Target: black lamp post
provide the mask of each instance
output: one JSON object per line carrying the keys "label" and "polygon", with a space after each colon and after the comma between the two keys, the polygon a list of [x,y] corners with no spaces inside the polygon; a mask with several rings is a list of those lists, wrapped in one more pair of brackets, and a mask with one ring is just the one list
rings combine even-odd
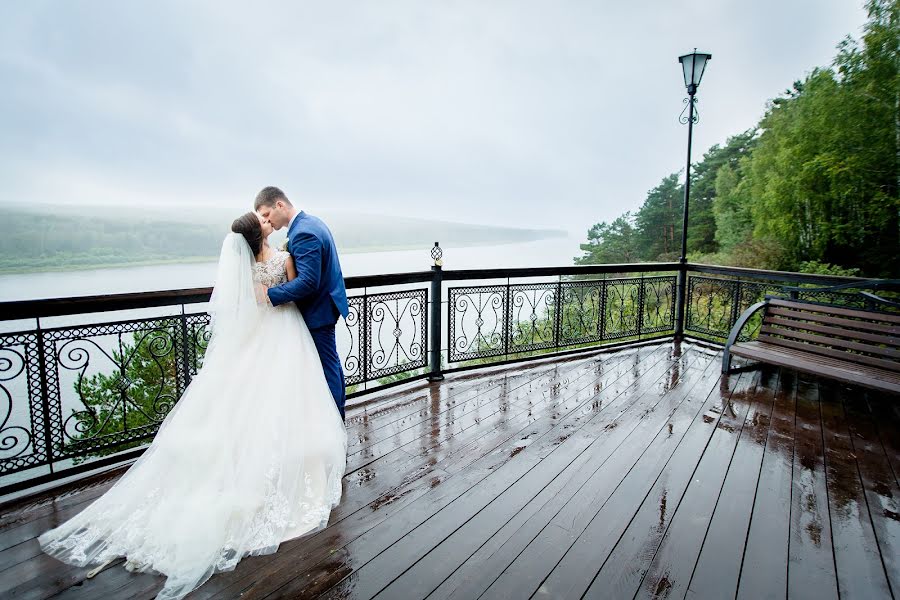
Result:
{"label": "black lamp post", "polygon": [[689,97],[685,99],[687,116],[682,112],[679,121],[688,125],[688,133],[687,156],[685,175],[682,244],[680,262],[685,263],[686,259],[688,216],[690,185],[690,178],[692,135],[693,124],[699,120],[699,116],[695,109],[696,100],[695,95],[703,75],[707,62],[711,58],[711,54],[699,53],[695,49],[693,53],[678,57],[683,69],[685,84]]}
{"label": "black lamp post", "polygon": [[695,108],[696,100],[695,96],[706,67],[707,62],[711,59],[711,54],[698,53],[695,48],[693,53],[678,57],[683,69],[684,80],[688,95],[684,101],[686,105],[679,118],[680,123],[688,125],[688,137],[684,192],[681,254],[680,261],[682,267],[679,273],[676,328],[675,334],[678,339],[683,333],[686,275],[686,260],[689,206],[692,133],[693,124],[700,120]]}

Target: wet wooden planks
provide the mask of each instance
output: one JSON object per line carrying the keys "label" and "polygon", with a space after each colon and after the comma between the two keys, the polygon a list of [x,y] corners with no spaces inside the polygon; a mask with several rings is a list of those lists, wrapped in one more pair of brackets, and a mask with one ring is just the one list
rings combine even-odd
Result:
{"label": "wet wooden planks", "polygon": [[[900,490],[897,485],[900,421],[897,399],[769,366],[720,377],[717,351],[694,344],[662,344],[457,376],[442,383],[388,394],[388,399],[347,419],[351,444],[343,500],[324,532],[284,543],[276,555],[243,560],[234,572],[217,575],[190,598],[549,598],[892,597],[900,584]],[[111,484],[105,481],[0,511],[0,596],[31,598],[153,598],[162,584],[159,576],[129,573],[116,564],[93,579],[38,552],[35,536],[78,511]]]}

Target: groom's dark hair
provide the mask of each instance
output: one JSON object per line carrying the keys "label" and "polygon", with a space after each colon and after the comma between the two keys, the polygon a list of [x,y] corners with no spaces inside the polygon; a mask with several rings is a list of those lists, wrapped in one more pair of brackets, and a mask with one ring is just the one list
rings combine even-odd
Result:
{"label": "groom's dark hair", "polygon": [[288,205],[292,205],[281,189],[273,186],[269,186],[264,188],[257,194],[254,205],[254,210],[258,210],[262,206],[274,207],[277,201],[281,200]]}

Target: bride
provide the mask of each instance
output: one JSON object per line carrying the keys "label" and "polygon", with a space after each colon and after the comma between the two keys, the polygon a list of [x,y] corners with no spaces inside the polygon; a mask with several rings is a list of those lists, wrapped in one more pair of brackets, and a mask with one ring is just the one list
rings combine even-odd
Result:
{"label": "bride", "polygon": [[223,244],[209,310],[212,317],[212,337],[200,371],[160,427],[152,444],[111,489],[74,518],[38,538],[45,553],[77,566],[100,565],[92,574],[120,556],[129,570],[162,572],[168,578],[157,599],[179,599],[205,582],[213,573],[232,570],[243,556],[274,553],[281,542],[326,527],[331,509],[339,503],[346,460],[346,432],[325,378],[316,349],[305,322],[293,302],[277,307],[256,303],[255,283],[273,286],[293,278],[297,273],[289,253],[273,250],[266,241],[273,228],[251,212],[235,220]]}

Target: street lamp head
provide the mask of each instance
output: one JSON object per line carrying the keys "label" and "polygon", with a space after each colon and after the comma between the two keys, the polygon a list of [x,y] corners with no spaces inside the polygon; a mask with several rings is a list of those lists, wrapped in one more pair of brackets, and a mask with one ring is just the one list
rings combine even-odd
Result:
{"label": "street lamp head", "polygon": [[685,85],[689,95],[693,96],[696,92],[702,78],[707,63],[711,58],[711,54],[702,53],[698,53],[695,48],[693,53],[684,55],[679,57],[679,61],[682,65]]}

